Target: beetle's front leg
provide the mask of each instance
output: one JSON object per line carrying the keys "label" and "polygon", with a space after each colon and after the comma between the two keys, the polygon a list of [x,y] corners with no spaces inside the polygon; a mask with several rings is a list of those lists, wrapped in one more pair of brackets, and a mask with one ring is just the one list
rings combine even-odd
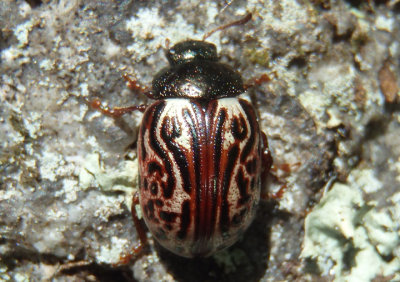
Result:
{"label": "beetle's front leg", "polygon": [[[115,118],[118,118],[125,114],[136,111],[144,112],[147,107],[148,106],[143,104],[139,105],[135,105],[126,107],[117,107],[111,108],[102,105],[100,99],[96,98],[88,102],[90,107],[99,111],[105,115]],[[128,88],[134,91],[139,92],[145,95],[149,98],[154,99],[153,94],[149,88],[144,86],[140,84],[137,80],[130,78],[128,74],[123,74],[123,78],[127,83]]]}
{"label": "beetle's front leg", "polygon": [[258,77],[252,79],[248,81],[244,84],[244,89],[246,90],[253,87],[258,86],[264,83],[267,83],[271,81],[271,79],[267,74],[263,74]]}
{"label": "beetle's front leg", "polygon": [[126,73],[122,75],[124,79],[127,83],[128,88],[133,91],[138,92],[145,95],[149,98],[151,99],[155,99],[153,94],[149,87],[143,85],[137,80],[132,78],[127,74]]}
{"label": "beetle's front leg", "polygon": [[110,108],[106,106],[102,106],[100,99],[96,98],[89,102],[90,107],[99,111],[105,115],[115,118],[118,118],[125,114],[135,111],[137,111],[144,112],[147,107],[148,106],[143,104],[135,106],[137,105],[135,105],[127,107],[120,107]]}

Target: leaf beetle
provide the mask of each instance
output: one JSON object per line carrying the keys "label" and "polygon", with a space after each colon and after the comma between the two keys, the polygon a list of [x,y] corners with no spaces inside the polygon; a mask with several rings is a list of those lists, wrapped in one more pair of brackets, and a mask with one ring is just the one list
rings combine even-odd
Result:
{"label": "leaf beetle", "polygon": [[[217,28],[205,35],[202,41],[189,40],[178,43],[165,52],[170,65],[162,70],[154,77],[151,90],[141,86],[134,80],[125,75],[129,88],[143,92],[149,98],[155,100],[152,104],[109,109],[102,106],[98,99],[91,101],[91,106],[105,114],[116,118],[126,113],[138,110],[144,112],[138,135],[137,150],[139,169],[139,196],[133,196],[132,215],[141,242],[133,251],[134,255],[140,251],[147,238],[135,211],[135,204],[139,203],[145,223],[156,240],[165,248],[178,255],[185,257],[209,256],[215,252],[231,246],[248,227],[252,221],[259,202],[263,176],[268,172],[272,164],[272,160],[266,136],[260,129],[255,111],[251,103],[241,97],[247,88],[238,72],[231,67],[220,62],[215,45],[204,40],[218,30],[245,23],[251,19],[251,13],[242,19]],[[261,77],[257,82],[263,82],[266,77]]]}

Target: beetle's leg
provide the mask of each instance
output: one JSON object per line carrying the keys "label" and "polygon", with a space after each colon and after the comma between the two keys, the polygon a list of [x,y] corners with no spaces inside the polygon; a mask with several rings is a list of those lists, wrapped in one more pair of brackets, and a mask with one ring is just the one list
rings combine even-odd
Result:
{"label": "beetle's leg", "polygon": [[[270,170],[272,166],[273,162],[273,159],[270,151],[268,145],[268,141],[267,137],[265,133],[261,131],[262,145],[262,164],[261,179],[262,187],[266,187],[266,182],[267,184],[268,177],[270,174]],[[262,189],[261,198],[266,199],[270,198],[269,197],[268,193]]]}
{"label": "beetle's leg", "polygon": [[265,133],[261,131],[262,143],[262,182],[265,183],[266,181],[266,179],[270,171],[271,167],[273,163],[273,159],[271,153],[269,149],[267,136],[266,135]]}
{"label": "beetle's leg", "polygon": [[274,199],[278,200],[282,198],[284,194],[288,187],[288,185],[286,181],[282,179],[281,175],[278,176],[278,171],[283,172],[283,175],[287,175],[291,173],[292,169],[292,168],[300,166],[301,162],[296,162],[298,163],[290,164],[285,163],[283,164],[274,164],[271,168],[269,172],[269,174],[272,178],[274,182],[281,186],[280,187],[276,192],[268,194],[267,198]]}
{"label": "beetle's leg", "polygon": [[120,257],[120,261],[119,262],[116,266],[125,265],[129,263],[132,259],[137,259],[144,254],[143,249],[145,245],[146,247],[147,242],[147,238],[145,229],[142,223],[142,220],[139,219],[136,212],[136,207],[139,203],[139,196],[137,192],[133,195],[131,210],[132,216],[134,223],[138,236],[139,241],[136,246],[134,246],[130,252]]}
{"label": "beetle's leg", "polygon": [[277,182],[281,184],[280,189],[279,187],[278,191],[271,193],[267,193],[269,194],[265,197],[269,199],[273,199],[277,200],[282,199],[282,198],[288,187],[286,182],[278,179]]}
{"label": "beetle's leg", "polygon": [[[277,183],[280,187],[277,192],[269,193],[265,196],[265,198],[278,200],[281,199],[288,188],[288,184],[284,179],[283,181],[282,176],[290,174],[292,170],[292,167],[296,167],[300,165],[299,161],[298,163],[292,164],[286,164],[288,163],[280,164],[274,164],[271,168],[269,172],[269,176],[272,177],[273,182]],[[278,171],[283,173],[284,174],[278,176]]]}
{"label": "beetle's leg", "polygon": [[[106,106],[102,106],[100,99],[96,98],[90,101],[87,101],[91,108],[95,109],[101,112],[105,115],[115,118],[118,118],[125,114],[130,112],[137,111],[144,112],[147,107],[148,106],[143,104],[139,105],[135,105],[126,107],[118,107],[110,108]],[[151,99],[154,99],[154,95],[149,89],[148,87],[143,86],[136,80],[130,78],[128,74],[124,73],[123,76],[124,79],[127,83],[128,88],[134,91],[138,91],[146,96]]]}
{"label": "beetle's leg", "polygon": [[53,278],[59,275],[67,272],[72,270],[87,267],[94,263],[93,262],[84,260],[80,260],[78,261],[73,261],[60,264],[57,268],[55,273],[54,273],[52,278]]}
{"label": "beetle's leg", "polygon": [[244,84],[244,89],[246,90],[252,87],[258,86],[264,83],[271,81],[271,79],[267,74],[263,74],[258,77],[256,77],[248,81]]}
{"label": "beetle's leg", "polygon": [[90,107],[99,111],[105,115],[115,118],[118,118],[127,113],[134,112],[132,111],[137,111],[144,112],[147,107],[148,106],[143,104],[141,105],[137,105],[126,107],[119,107],[111,108],[111,109],[106,106],[102,106],[101,101],[97,98],[96,98],[89,102]]}
{"label": "beetle's leg", "polygon": [[148,87],[144,86],[137,81],[139,80],[133,79],[126,73],[124,73],[123,76],[124,79],[127,83],[128,88],[132,90],[133,91],[137,91],[151,99],[154,99],[154,96],[150,89]]}
{"label": "beetle's leg", "polygon": [[288,175],[292,170],[292,168],[300,166],[300,162],[294,164],[290,164],[284,163],[286,164],[273,165],[273,159],[269,150],[267,137],[265,133],[261,131],[262,142],[263,146],[262,147],[262,184],[264,188],[267,181],[267,177],[270,176],[272,177],[274,182],[275,182],[281,185],[278,191],[273,193],[269,193],[265,195],[263,193],[262,198],[271,199],[281,199],[288,186],[286,182],[277,176],[278,169]]}
{"label": "beetle's leg", "polygon": [[138,217],[136,213],[136,205],[138,205],[140,204],[139,199],[139,195],[137,191],[136,193],[134,193],[132,202],[131,211],[136,230],[137,230],[139,238],[139,246],[137,246],[138,251],[136,251],[136,252],[140,251],[145,244],[147,244],[147,239],[146,232],[143,226],[142,222]]}

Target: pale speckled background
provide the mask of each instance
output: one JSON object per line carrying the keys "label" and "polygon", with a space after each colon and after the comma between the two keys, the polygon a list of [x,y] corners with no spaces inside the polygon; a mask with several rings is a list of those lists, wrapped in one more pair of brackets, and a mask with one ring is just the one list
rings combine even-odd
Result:
{"label": "pale speckled background", "polygon": [[[44,0],[16,1],[0,1],[0,280],[111,281],[320,281],[362,279],[381,281],[397,281],[400,268],[400,218],[400,108],[399,104],[400,60],[400,1],[330,1],[326,0],[280,1],[234,1],[224,9],[225,1],[114,1]],[[253,20],[245,25],[214,34],[208,39],[217,46],[222,60],[240,70],[245,80],[267,73],[273,80],[249,92],[258,110],[263,130],[267,133],[276,164],[301,162],[291,173],[279,176],[288,183],[289,189],[279,204],[272,201],[262,202],[257,218],[242,240],[226,251],[207,259],[189,260],[173,256],[150,241],[150,251],[138,260],[126,266],[117,267],[113,264],[136,243],[137,237],[130,215],[130,202],[137,178],[134,144],[141,116],[139,112],[115,121],[87,107],[86,99],[99,96],[105,103],[113,106],[146,103],[146,98],[128,91],[121,76],[125,72],[135,75],[142,83],[149,85],[155,73],[168,64],[162,52],[167,37],[173,44],[189,38],[200,39],[204,33],[214,27],[242,17],[248,11],[253,12]],[[279,185],[271,183],[270,190],[276,189]],[[304,220],[307,215],[307,227],[304,233]]]}

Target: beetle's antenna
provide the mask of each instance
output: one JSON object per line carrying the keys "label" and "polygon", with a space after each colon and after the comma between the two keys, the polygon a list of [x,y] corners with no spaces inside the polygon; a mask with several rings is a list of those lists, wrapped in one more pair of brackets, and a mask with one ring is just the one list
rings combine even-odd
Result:
{"label": "beetle's antenna", "polygon": [[212,30],[204,35],[202,40],[204,41],[214,33],[228,28],[233,26],[242,25],[246,23],[252,19],[252,13],[248,13],[246,16],[241,19],[238,20],[216,28]]}

